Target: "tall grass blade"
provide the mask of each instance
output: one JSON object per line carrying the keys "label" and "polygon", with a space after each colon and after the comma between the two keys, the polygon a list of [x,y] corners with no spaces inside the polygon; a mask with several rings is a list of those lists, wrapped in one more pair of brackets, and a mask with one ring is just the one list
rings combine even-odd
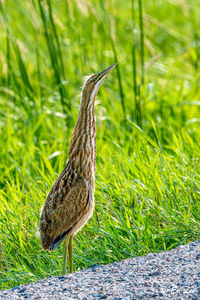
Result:
{"label": "tall grass blade", "polygon": [[[117,71],[117,75],[119,87],[119,90],[121,102],[124,118],[125,123],[126,121],[126,112],[125,99],[123,89],[122,83],[120,70],[119,65],[118,63],[116,67]],[[115,62],[119,62],[118,61],[117,53],[114,41],[111,36],[111,43],[114,56],[115,60]]]}
{"label": "tall grass blade", "polygon": [[6,54],[7,70],[7,87],[9,87],[11,83],[11,67],[10,60],[11,62],[10,47],[10,40],[8,36],[8,29],[6,29]]}
{"label": "tall grass blade", "polygon": [[143,18],[143,13],[142,0],[138,0],[139,13],[139,17],[140,33],[140,45],[141,57],[140,55],[141,61],[141,83],[143,86],[145,78],[144,59],[144,35]]}
{"label": "tall grass blade", "polygon": [[[134,0],[131,1],[132,7],[132,12],[133,30],[133,38],[132,53],[132,57],[133,77],[133,85],[134,95],[135,111],[136,111],[137,92],[137,73],[136,56],[136,50],[135,33],[134,35],[135,29],[135,15],[134,4]],[[132,120],[134,120],[134,110],[133,108],[132,116]]]}
{"label": "tall grass blade", "polygon": [[13,44],[14,49],[17,59],[21,75],[21,78],[23,83],[28,96],[33,100],[35,99],[33,97],[34,91],[29,80],[28,74],[26,68],[26,67],[23,61],[19,47],[16,41],[14,41]]}
{"label": "tall grass blade", "polygon": [[[140,44],[140,48],[138,44],[137,33],[136,22],[135,13],[134,0],[131,1],[132,5],[132,16],[133,32],[133,36],[132,55],[132,60],[133,78],[133,82],[134,102],[134,110],[132,114],[132,118],[136,123],[136,124],[142,128],[142,120],[141,101],[141,86],[143,79],[143,73],[141,70],[140,79],[141,77],[140,84],[137,83],[137,76],[138,78],[137,69],[138,71],[137,64],[137,49],[139,53],[140,52],[140,57],[142,57],[142,52],[140,51],[139,51],[141,47],[141,43]],[[140,41],[141,42],[141,38]]]}

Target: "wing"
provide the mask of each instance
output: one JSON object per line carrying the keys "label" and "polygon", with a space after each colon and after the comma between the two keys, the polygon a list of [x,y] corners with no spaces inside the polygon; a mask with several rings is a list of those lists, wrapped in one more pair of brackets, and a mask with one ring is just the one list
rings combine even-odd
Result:
{"label": "wing", "polygon": [[77,223],[83,216],[85,212],[87,205],[89,201],[89,190],[86,182],[77,172],[72,170],[69,161],[65,168],[60,176],[53,186],[45,202],[42,213],[40,223],[40,230],[41,242],[45,250],[46,249],[53,250],[62,242],[65,237],[73,228]]}

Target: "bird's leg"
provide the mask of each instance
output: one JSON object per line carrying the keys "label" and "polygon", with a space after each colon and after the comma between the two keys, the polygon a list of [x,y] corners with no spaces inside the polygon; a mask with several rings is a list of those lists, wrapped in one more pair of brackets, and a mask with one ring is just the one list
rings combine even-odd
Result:
{"label": "bird's leg", "polygon": [[72,273],[73,271],[73,262],[72,257],[73,243],[73,235],[71,235],[69,239],[68,248],[69,262],[69,273]]}
{"label": "bird's leg", "polygon": [[63,270],[62,275],[65,275],[66,273],[66,264],[67,256],[67,252],[69,241],[69,236],[66,236],[65,241],[64,239],[63,250]]}

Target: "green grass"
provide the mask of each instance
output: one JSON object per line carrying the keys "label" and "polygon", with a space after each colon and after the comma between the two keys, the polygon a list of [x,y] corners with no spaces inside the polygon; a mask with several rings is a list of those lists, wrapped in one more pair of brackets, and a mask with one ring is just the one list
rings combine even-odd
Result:
{"label": "green grass", "polygon": [[9,0],[0,2],[0,189],[0,288],[7,288],[46,277],[60,274],[62,270],[62,246],[52,253],[42,250],[39,238],[38,229],[41,207],[51,186],[65,165],[70,136],[77,117],[80,101],[79,97],[83,76],[101,71],[117,60],[118,66],[108,77],[98,93],[95,110],[97,119],[97,158],[95,198],[96,202],[94,215],[80,233],[75,237],[74,260],[75,271],[96,264],[103,264],[127,258],[170,249],[200,238],[200,78],[200,56],[199,15],[200,5],[198,0],[188,1],[121,1],[72,1],[57,0],[31,1]]}

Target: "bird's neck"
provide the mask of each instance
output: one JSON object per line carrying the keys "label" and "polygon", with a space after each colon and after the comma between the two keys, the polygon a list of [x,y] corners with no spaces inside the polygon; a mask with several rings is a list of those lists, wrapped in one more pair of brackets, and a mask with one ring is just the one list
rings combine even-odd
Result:
{"label": "bird's neck", "polygon": [[68,153],[68,157],[71,164],[72,168],[78,171],[80,175],[84,178],[89,181],[89,182],[93,187],[95,174],[96,156],[96,129],[94,109],[94,101],[95,95],[89,95],[89,99],[82,98],[81,106],[77,122],[73,131],[69,149]]}

